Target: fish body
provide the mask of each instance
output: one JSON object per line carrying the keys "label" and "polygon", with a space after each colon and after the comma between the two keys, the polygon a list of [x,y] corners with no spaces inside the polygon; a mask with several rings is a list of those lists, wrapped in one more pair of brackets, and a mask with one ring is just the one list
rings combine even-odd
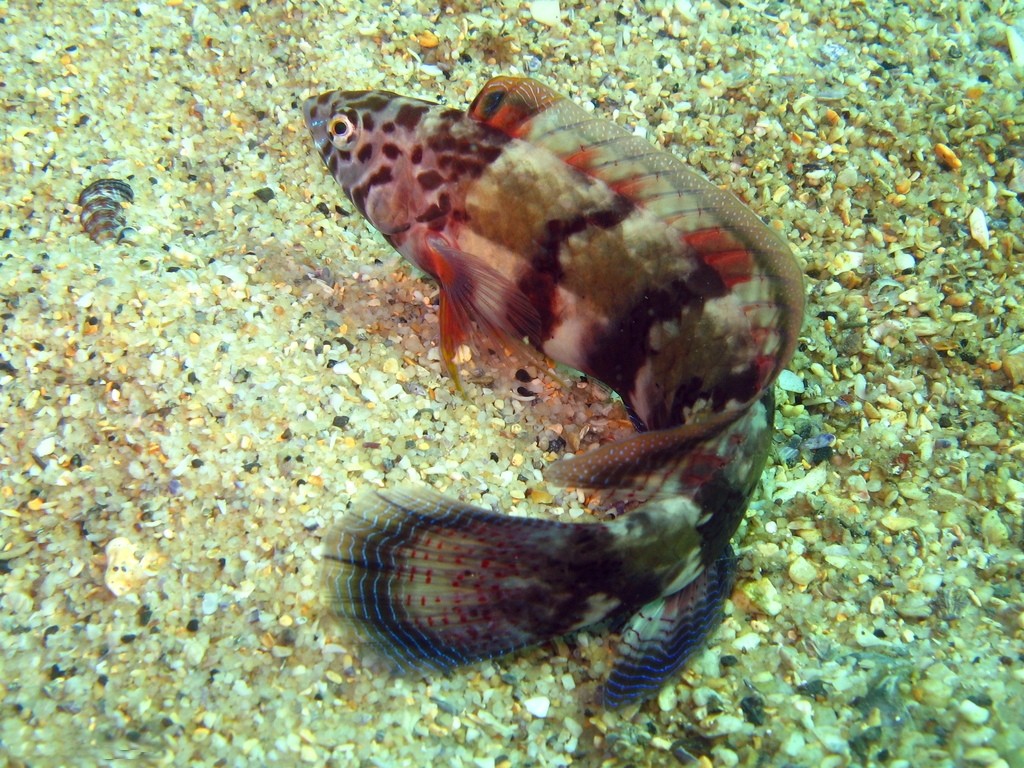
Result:
{"label": "fish body", "polygon": [[704,641],[716,624],[736,567],[729,543],[760,477],[769,446],[773,413],[772,382],[792,356],[803,315],[802,274],[787,245],[733,195],[716,187],[674,157],[530,79],[500,77],[490,81],[464,112],[382,91],[334,91],[306,100],[305,119],[320,155],[355,206],[401,254],[432,276],[440,287],[441,356],[455,379],[454,350],[477,329],[496,337],[522,342],[605,383],[622,397],[639,434],[550,466],[545,478],[563,485],[609,490],[638,502],[629,514],[610,522],[575,524],[503,516],[422,490],[378,491],[361,496],[325,543],[331,609],[402,667],[444,668],[500,654],[609,618],[625,620],[619,658],[604,689],[605,703],[614,706],[655,692]]}

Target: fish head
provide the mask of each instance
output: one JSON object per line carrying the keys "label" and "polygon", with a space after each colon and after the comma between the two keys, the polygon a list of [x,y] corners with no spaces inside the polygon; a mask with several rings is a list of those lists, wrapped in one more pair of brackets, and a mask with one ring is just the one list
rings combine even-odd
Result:
{"label": "fish head", "polygon": [[383,91],[352,91],[336,90],[308,98],[304,105],[304,118],[318,152],[327,168],[362,215],[384,234],[393,235],[408,229],[416,215],[412,208],[417,190],[412,185],[407,148],[414,145],[421,120],[436,104]]}

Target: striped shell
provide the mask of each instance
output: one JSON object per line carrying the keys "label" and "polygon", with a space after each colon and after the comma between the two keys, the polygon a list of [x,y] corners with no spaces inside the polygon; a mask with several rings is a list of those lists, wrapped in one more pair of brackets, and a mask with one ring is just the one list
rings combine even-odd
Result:
{"label": "striped shell", "polygon": [[80,219],[83,228],[92,240],[99,244],[113,240],[121,242],[128,238],[134,229],[126,225],[125,206],[135,201],[132,188],[125,182],[119,179],[105,178],[92,182],[79,195],[78,204],[81,208]]}

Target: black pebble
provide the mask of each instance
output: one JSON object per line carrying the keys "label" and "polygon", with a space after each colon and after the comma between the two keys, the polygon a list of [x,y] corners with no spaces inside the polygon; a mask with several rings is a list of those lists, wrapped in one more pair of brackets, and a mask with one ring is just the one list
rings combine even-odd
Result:
{"label": "black pebble", "polygon": [[741,700],[740,705],[747,721],[754,725],[761,726],[765,721],[764,702],[760,696],[754,695],[750,695]]}

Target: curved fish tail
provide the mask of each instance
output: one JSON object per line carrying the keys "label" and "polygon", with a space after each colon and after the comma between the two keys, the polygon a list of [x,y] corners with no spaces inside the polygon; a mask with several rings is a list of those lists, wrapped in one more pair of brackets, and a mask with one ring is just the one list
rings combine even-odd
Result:
{"label": "curved fish tail", "polygon": [[[679,494],[658,494],[623,517],[609,522],[580,524],[507,516],[447,498],[427,489],[375,491],[359,496],[348,513],[325,539],[326,593],[331,610],[361,638],[404,670],[442,670],[535,644],[609,618],[632,616],[624,629],[621,653],[604,693],[606,705],[617,706],[651,693],[684,664],[714,630],[733,579],[734,559],[728,544],[761,471],[770,438],[770,396],[731,425],[671,465]],[[663,474],[668,467],[656,451],[651,468]]]}
{"label": "curved fish tail", "polygon": [[598,621],[624,604],[658,597],[658,583],[641,575],[615,551],[616,535],[609,524],[577,525],[497,514],[419,488],[414,491],[377,491],[360,496],[338,526],[325,538],[326,597],[332,611],[362,639],[404,669],[445,669],[531,645]]}

